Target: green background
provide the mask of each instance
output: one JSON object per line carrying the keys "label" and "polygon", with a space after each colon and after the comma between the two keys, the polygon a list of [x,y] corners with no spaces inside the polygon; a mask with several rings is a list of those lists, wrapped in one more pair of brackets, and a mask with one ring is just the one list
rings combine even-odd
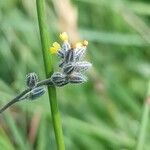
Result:
{"label": "green background", "polygon": [[[80,34],[82,39],[88,40],[89,44],[87,52],[87,58],[93,64],[93,68],[87,73],[89,79],[87,83],[79,85],[68,85],[61,88],[57,88],[57,93],[60,111],[61,112],[66,148],[68,150],[131,150],[135,149],[136,142],[138,137],[142,112],[143,104],[146,98],[148,82],[150,74],[150,0],[72,0],[70,7],[76,9],[78,17],[77,20],[77,30]],[[28,72],[36,72],[42,80],[45,78],[43,61],[38,26],[35,0],[0,0],[0,103],[1,107],[13,97],[25,88],[25,77]],[[36,101],[30,101],[26,100],[16,104],[6,111],[0,117],[0,150],[55,150],[56,146],[50,113],[48,97],[47,93]],[[54,41],[58,40],[61,25],[59,19],[58,11],[54,1],[47,0],[47,19],[49,27],[49,33],[50,37],[49,42],[50,47]],[[150,150],[150,124],[148,127],[144,150]],[[56,65],[55,70],[58,71],[58,60],[54,55],[54,60]],[[66,18],[70,19],[68,14],[66,9]],[[75,17],[71,19],[76,21]]]}

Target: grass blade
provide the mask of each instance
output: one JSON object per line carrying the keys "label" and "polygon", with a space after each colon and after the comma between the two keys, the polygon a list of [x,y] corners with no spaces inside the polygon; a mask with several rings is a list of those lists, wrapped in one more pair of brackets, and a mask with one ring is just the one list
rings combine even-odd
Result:
{"label": "grass blade", "polygon": [[144,148],[145,142],[146,134],[148,123],[149,118],[150,104],[150,80],[149,82],[148,89],[147,100],[145,102],[144,107],[143,114],[141,122],[141,127],[138,139],[136,150],[143,150]]}

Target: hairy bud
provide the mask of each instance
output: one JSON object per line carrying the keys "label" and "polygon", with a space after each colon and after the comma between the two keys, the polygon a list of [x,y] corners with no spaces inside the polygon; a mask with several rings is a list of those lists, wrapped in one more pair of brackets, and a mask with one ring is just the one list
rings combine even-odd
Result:
{"label": "hairy bud", "polygon": [[68,84],[68,83],[67,79],[65,75],[59,72],[54,73],[51,77],[51,80],[55,86],[63,86],[67,84]]}
{"label": "hairy bud", "polygon": [[75,55],[75,61],[79,61],[80,60],[84,57],[86,49],[86,47],[82,47],[80,48],[76,48]]}
{"label": "hairy bud", "polygon": [[64,42],[62,45],[62,51],[66,51],[65,52],[69,50],[71,48],[69,43],[68,42]]}
{"label": "hairy bud", "polygon": [[69,76],[69,81],[70,83],[74,83],[78,84],[79,83],[83,83],[87,81],[86,77],[79,73],[74,73]]}
{"label": "hairy bud", "polygon": [[65,65],[64,65],[63,69],[63,73],[67,75],[71,74],[74,70],[75,66],[75,64],[73,63],[69,63]]}
{"label": "hairy bud", "polygon": [[75,64],[75,68],[74,71],[77,72],[83,72],[90,68],[92,65],[91,63],[84,61],[80,62],[78,62]]}
{"label": "hairy bud", "polygon": [[65,63],[72,62],[74,62],[75,56],[74,50],[72,49],[71,49],[67,51],[65,57]]}
{"label": "hairy bud", "polygon": [[30,91],[27,93],[22,97],[19,99],[21,100],[25,99],[34,100],[42,96],[45,92],[46,91],[44,87],[37,87],[35,88],[34,88]]}
{"label": "hairy bud", "polygon": [[35,85],[36,87],[37,81],[38,83],[38,78],[37,74],[33,72],[34,73],[29,73],[26,77],[26,83],[28,87],[33,88]]}

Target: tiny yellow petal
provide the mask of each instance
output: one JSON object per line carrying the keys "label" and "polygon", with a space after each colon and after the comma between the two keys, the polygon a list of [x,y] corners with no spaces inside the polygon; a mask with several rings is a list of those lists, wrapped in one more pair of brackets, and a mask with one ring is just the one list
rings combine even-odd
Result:
{"label": "tiny yellow petal", "polygon": [[66,32],[64,32],[59,35],[59,36],[62,41],[68,41],[68,36]]}
{"label": "tiny yellow petal", "polygon": [[59,43],[55,42],[52,44],[54,46],[50,47],[50,52],[53,54],[57,53],[60,48],[61,50],[61,47]]}
{"label": "tiny yellow petal", "polygon": [[53,54],[57,53],[57,51],[55,47],[50,47],[50,52]]}
{"label": "tiny yellow petal", "polygon": [[75,46],[77,47],[75,48],[79,48],[83,46],[84,45],[80,42],[77,42]]}
{"label": "tiny yellow petal", "polygon": [[87,46],[88,45],[88,41],[84,40],[83,42],[83,46]]}
{"label": "tiny yellow petal", "polygon": [[53,43],[53,47],[57,48],[55,49],[60,49],[61,47],[59,43],[55,42]]}

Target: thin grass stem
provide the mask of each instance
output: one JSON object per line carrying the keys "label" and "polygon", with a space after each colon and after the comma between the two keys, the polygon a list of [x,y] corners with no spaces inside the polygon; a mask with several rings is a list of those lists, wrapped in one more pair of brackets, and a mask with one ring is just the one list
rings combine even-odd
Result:
{"label": "thin grass stem", "polygon": [[[45,0],[36,0],[37,10],[38,19],[39,25],[40,34],[42,47],[42,50],[44,62],[46,75],[47,79],[53,72],[53,67],[52,58],[49,53],[48,48],[49,47],[48,43],[49,39],[48,34],[48,30],[46,20],[45,4]],[[51,108],[51,112],[54,129],[57,146],[57,149],[60,150],[65,150],[64,137],[63,139],[62,125],[60,116],[58,106],[56,95],[56,91],[55,87],[48,87],[49,99]]]}

